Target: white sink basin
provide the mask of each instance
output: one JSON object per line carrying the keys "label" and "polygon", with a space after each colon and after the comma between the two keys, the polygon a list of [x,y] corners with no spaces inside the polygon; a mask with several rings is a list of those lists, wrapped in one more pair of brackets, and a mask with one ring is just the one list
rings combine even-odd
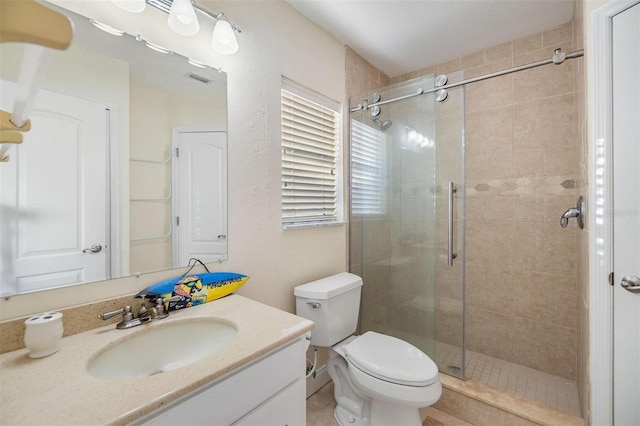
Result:
{"label": "white sink basin", "polygon": [[237,329],[231,324],[214,320],[196,319],[194,320],[173,321],[154,327],[143,325],[139,326],[137,332],[103,350],[90,360],[87,368],[89,373],[95,377],[107,379],[123,379],[148,376],[174,370],[196,362],[213,354],[220,350],[233,340],[237,333]]}

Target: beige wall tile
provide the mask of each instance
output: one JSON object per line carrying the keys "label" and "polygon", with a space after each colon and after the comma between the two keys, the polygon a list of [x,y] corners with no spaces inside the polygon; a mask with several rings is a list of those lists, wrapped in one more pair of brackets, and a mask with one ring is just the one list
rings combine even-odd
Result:
{"label": "beige wall tile", "polygon": [[560,96],[535,100],[517,105],[514,109],[514,149],[555,148],[562,146],[574,146],[576,133],[574,99],[572,93]]}
{"label": "beige wall tile", "polygon": [[467,221],[467,230],[466,261],[469,266],[476,264],[484,265],[488,267],[500,268],[511,267],[514,263],[514,225],[510,223],[499,222],[475,221]]}
{"label": "beige wall tile", "polygon": [[475,67],[480,66],[485,64],[485,50],[480,51],[476,52],[461,57],[461,68],[466,69]]}
{"label": "beige wall tile", "polygon": [[458,57],[442,64],[437,65],[437,70],[436,75],[453,73],[462,69],[460,57]]}
{"label": "beige wall tile", "polygon": [[543,222],[545,210],[544,209],[544,197],[536,195],[523,195],[521,196],[515,197],[515,204],[514,208],[515,216],[515,222]]}
{"label": "beige wall tile", "polygon": [[544,175],[545,155],[545,149],[514,149],[514,176],[518,177],[531,176],[540,176]]}
{"label": "beige wall tile", "polygon": [[513,53],[514,57],[521,55],[528,52],[537,50],[542,48],[542,33],[536,33],[513,41]]}
{"label": "beige wall tile", "polygon": [[516,318],[515,323],[515,355],[516,363],[572,380],[576,379],[576,354],[577,334],[576,330],[570,328],[544,324],[526,319]]}
{"label": "beige wall tile", "polygon": [[577,329],[577,303],[576,280],[574,275],[557,275],[538,272],[515,271],[513,290],[514,295],[516,316],[533,320],[543,323],[557,325],[574,329]]}
{"label": "beige wall tile", "polygon": [[543,44],[545,47],[550,46],[554,46],[560,43],[573,40],[572,21],[570,21],[562,25],[542,33],[543,40]]}
{"label": "beige wall tile", "polygon": [[467,268],[466,281],[466,297],[467,307],[471,308],[475,308],[511,316],[515,314],[515,294],[513,290],[514,281],[513,270],[507,269],[488,268],[482,265],[471,265]]}
{"label": "beige wall tile", "polygon": [[576,174],[578,165],[577,158],[577,146],[573,146],[545,149],[545,165],[544,169],[546,175],[559,175]]}
{"label": "beige wall tile", "polygon": [[504,60],[511,60],[513,53],[512,46],[512,42],[507,42],[496,46],[489,48],[485,50],[485,57],[486,63],[491,63]]}
{"label": "beige wall tile", "polygon": [[558,224],[520,223],[515,223],[514,267],[520,271],[543,272],[564,275],[571,275],[575,276],[577,255],[576,248],[575,230],[567,229],[560,232]]}
{"label": "beige wall tile", "polygon": [[545,66],[526,70],[513,74],[513,92],[515,103],[524,102],[574,92],[574,87],[573,62],[567,61],[562,64],[555,66]]}
{"label": "beige wall tile", "polygon": [[479,352],[515,363],[515,334],[516,330],[513,326],[513,317],[497,313],[467,307],[466,312],[467,316],[466,321],[466,345],[467,349]]}
{"label": "beige wall tile", "polygon": [[488,109],[484,109],[477,111],[468,113],[466,117],[466,135],[467,151],[471,153],[482,153],[495,151],[499,147],[507,147],[513,145],[513,107],[509,105]]}

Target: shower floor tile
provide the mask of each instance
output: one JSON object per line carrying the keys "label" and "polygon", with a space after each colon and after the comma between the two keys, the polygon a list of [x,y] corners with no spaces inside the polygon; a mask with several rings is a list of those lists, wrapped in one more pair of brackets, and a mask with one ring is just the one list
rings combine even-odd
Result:
{"label": "shower floor tile", "polygon": [[[479,353],[467,350],[465,364],[465,377],[474,379],[487,385],[522,397],[539,402],[553,408],[579,417],[580,413],[578,393],[576,382],[513,363],[495,358]],[[436,346],[436,362],[442,371],[446,372],[448,366],[461,366],[461,351],[458,347],[438,342]]]}

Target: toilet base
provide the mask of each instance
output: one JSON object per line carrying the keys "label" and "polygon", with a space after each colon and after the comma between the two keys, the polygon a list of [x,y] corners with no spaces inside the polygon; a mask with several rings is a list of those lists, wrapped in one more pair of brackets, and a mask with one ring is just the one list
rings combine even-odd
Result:
{"label": "toilet base", "polygon": [[415,408],[397,405],[378,400],[371,400],[370,425],[392,425],[415,426],[421,426],[422,422],[420,416],[419,409]]}
{"label": "toilet base", "polygon": [[346,410],[340,406],[336,405],[334,409],[334,416],[337,422],[342,426],[369,426],[370,422],[365,418],[359,418],[354,416]]}

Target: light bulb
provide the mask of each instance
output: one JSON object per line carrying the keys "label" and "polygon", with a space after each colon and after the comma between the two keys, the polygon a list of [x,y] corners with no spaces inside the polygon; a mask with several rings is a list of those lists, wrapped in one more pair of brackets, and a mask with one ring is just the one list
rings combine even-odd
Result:
{"label": "light bulb", "polygon": [[238,51],[238,44],[232,26],[222,14],[218,19],[214,27],[212,39],[212,45],[213,49],[220,53],[229,55]]}
{"label": "light bulb", "polygon": [[174,0],[172,3],[168,19],[168,23],[171,29],[182,35],[188,36],[196,34],[199,30],[199,23],[193,6],[190,0]]}
{"label": "light bulb", "polygon": [[113,3],[122,9],[129,12],[136,13],[142,12],[145,8],[146,4],[145,0],[111,0]]}

